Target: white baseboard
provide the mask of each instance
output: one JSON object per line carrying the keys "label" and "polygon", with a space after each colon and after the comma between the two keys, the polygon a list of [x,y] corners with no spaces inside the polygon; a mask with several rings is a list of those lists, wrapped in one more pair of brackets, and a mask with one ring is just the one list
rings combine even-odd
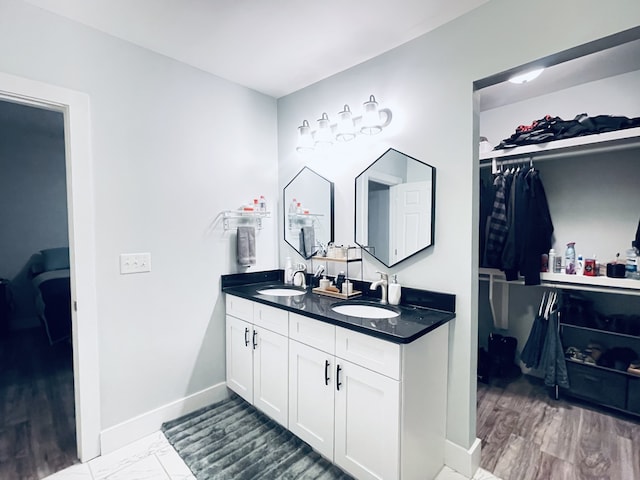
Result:
{"label": "white baseboard", "polygon": [[468,478],[472,478],[476,472],[480,465],[481,445],[481,440],[476,438],[472,445],[468,450],[448,440],[445,443],[445,465],[453,469]]}
{"label": "white baseboard", "polygon": [[100,435],[101,455],[105,455],[146,436],[160,430],[162,423],[178,418],[201,408],[226,399],[229,395],[225,381],[208,388],[145,413],[124,422],[101,431]]}

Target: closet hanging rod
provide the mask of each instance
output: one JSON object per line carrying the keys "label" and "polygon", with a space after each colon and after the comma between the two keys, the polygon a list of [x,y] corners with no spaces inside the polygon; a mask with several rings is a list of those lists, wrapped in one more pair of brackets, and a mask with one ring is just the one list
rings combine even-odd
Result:
{"label": "closet hanging rod", "polygon": [[505,159],[500,159],[498,158],[481,161],[480,166],[481,168],[493,166],[494,162],[499,166],[522,165],[528,164],[531,165],[533,164],[533,157],[519,157],[521,158]]}

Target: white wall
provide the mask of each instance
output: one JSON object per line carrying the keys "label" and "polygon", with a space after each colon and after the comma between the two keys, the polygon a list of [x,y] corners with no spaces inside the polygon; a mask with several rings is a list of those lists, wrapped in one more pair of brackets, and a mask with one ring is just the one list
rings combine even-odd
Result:
{"label": "white wall", "polygon": [[[219,275],[238,271],[234,261],[234,236],[219,229],[209,231],[209,224],[219,211],[235,208],[261,193],[272,203],[277,197],[276,100],[14,0],[0,0],[0,71],[88,93],[90,100],[95,202],[101,408],[102,428],[107,428],[224,381],[224,306],[219,291]],[[276,267],[277,237],[276,220],[265,220],[265,228],[258,233],[257,264],[251,271]],[[118,255],[127,252],[152,252],[152,273],[119,276]]]}
{"label": "white wall", "polygon": [[[387,271],[398,274],[399,282],[409,286],[457,294],[457,317],[451,327],[447,439],[465,449],[471,446],[475,437],[475,372],[477,341],[477,183],[477,111],[474,111],[473,82],[511,68],[637,25],[640,19],[640,3],[631,0],[618,3],[616,8],[595,1],[537,2],[534,9],[527,3],[516,3],[506,0],[493,0],[467,15],[392,51],[278,100],[279,182],[283,187],[304,164],[335,182],[336,206],[336,240],[340,243],[353,243],[354,178],[390,146],[437,168],[435,246]],[[303,157],[295,153],[296,129],[304,119],[315,121],[325,110],[332,118],[346,102],[354,110],[373,93],[382,105],[393,110],[393,122],[377,137],[358,139],[350,144],[336,146],[328,154]],[[366,260],[364,277],[369,280],[375,278],[374,272],[383,266],[373,260]],[[289,247],[281,241],[280,256],[294,255]]]}

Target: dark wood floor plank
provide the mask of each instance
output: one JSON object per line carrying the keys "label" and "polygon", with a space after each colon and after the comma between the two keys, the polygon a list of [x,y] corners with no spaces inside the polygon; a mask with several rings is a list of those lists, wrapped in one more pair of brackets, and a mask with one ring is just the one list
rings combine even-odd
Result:
{"label": "dark wood floor plank", "polygon": [[541,451],[539,459],[539,466],[535,480],[584,480],[579,477],[572,463],[570,463]]}
{"label": "dark wood floor plank", "polygon": [[539,460],[541,453],[538,445],[536,445],[525,439],[514,434],[509,437],[507,445],[497,463],[494,471],[495,475],[504,480],[534,480],[537,476],[539,465]]}
{"label": "dark wood floor plank", "polygon": [[50,346],[42,329],[14,331],[10,337],[0,340],[0,479],[23,480],[37,480],[77,463],[72,362],[72,352],[69,344],[60,343]]}
{"label": "dark wood floor plank", "polygon": [[640,419],[569,398],[554,399],[539,379],[524,376],[510,383],[498,381],[494,384],[478,384],[478,400],[477,435],[482,441],[481,467],[506,480],[530,480],[640,479]]}

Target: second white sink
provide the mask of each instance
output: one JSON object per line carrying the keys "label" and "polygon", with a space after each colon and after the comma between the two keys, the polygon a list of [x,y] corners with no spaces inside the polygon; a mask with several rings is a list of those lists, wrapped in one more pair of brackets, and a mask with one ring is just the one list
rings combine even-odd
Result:
{"label": "second white sink", "polygon": [[394,310],[380,306],[363,304],[337,304],[331,307],[334,312],[349,316],[372,319],[380,319],[397,317],[401,314]]}

